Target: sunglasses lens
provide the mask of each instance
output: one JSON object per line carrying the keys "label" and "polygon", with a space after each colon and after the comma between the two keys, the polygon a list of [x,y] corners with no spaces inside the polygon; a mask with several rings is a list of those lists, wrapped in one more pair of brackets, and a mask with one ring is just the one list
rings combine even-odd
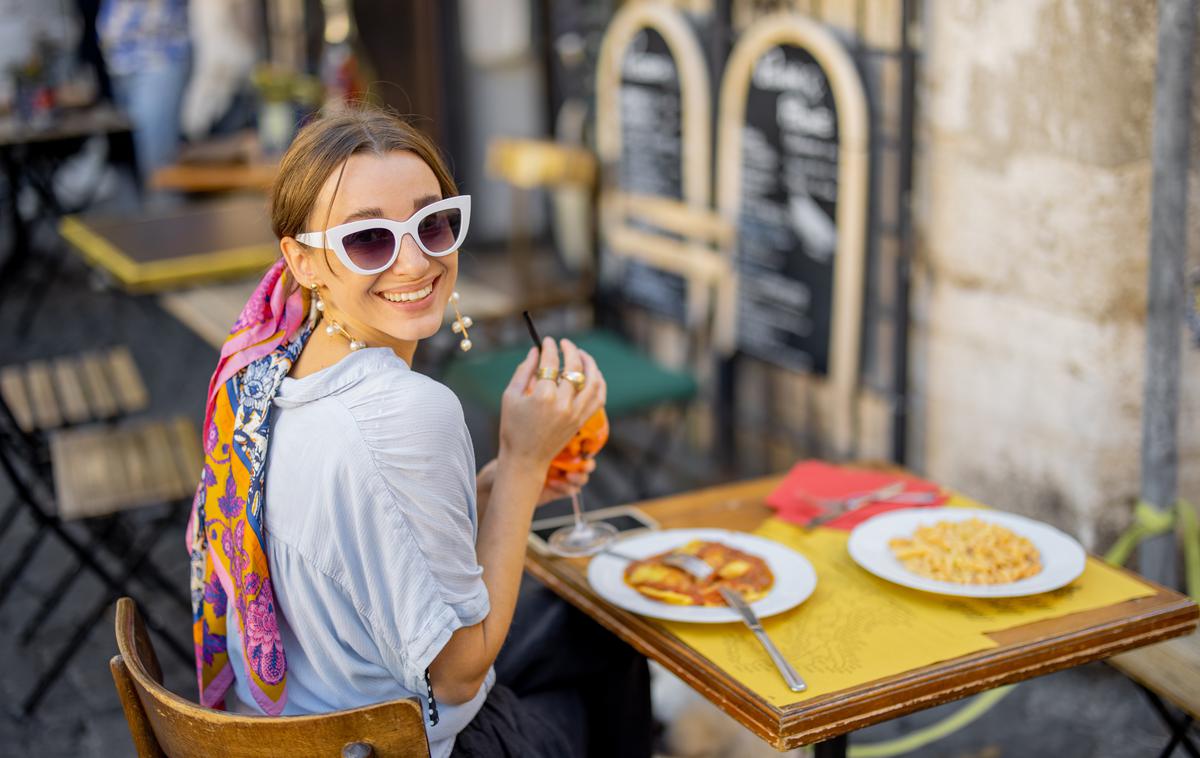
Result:
{"label": "sunglasses lens", "polygon": [[420,240],[427,250],[435,254],[449,252],[458,237],[462,220],[462,212],[456,208],[451,208],[432,213],[421,220],[418,229]]}
{"label": "sunglasses lens", "polygon": [[342,238],[342,245],[346,254],[355,265],[368,270],[380,269],[388,264],[395,249],[395,238],[391,230],[383,228],[372,228],[353,232]]}

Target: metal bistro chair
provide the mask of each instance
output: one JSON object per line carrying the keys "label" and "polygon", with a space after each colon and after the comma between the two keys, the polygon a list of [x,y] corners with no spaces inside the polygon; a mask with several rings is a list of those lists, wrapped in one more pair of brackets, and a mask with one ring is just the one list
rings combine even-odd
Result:
{"label": "metal bistro chair", "polygon": [[[15,496],[2,516],[1,535],[24,510],[36,525],[0,576],[0,603],[32,565],[40,545],[52,535],[73,558],[42,597],[18,635],[22,646],[31,643],[77,578],[89,572],[106,588],[101,597],[85,611],[20,706],[25,714],[32,712],[70,661],[94,625],[118,596],[129,593],[133,578],[190,611],[183,582],[171,582],[150,561],[150,553],[161,538],[181,522],[201,466],[198,434],[188,419],[115,421],[148,405],[148,395],[126,348],[5,367],[0,373],[0,466],[12,484]],[[191,651],[151,620],[152,626],[182,660],[191,661]],[[154,516],[129,513],[153,505],[165,506]]]}
{"label": "metal bistro chair", "polygon": [[415,698],[387,702],[345,711],[306,716],[272,717],[237,715],[205,708],[170,692],[162,684],[162,671],[135,604],[129,597],[118,600],[116,614],[116,635],[119,654],[110,659],[110,667],[139,758],[161,757],[178,758],[259,758],[270,756],[329,758],[340,754],[344,758],[428,758],[429,750],[421,706]]}
{"label": "metal bistro chair", "polygon": [[[1200,756],[1200,751],[1189,735],[1194,723],[1200,720],[1200,632],[1169,640],[1115,656],[1107,662],[1138,684],[1170,732],[1169,741],[1160,756],[1170,756],[1179,745],[1191,756]],[[1172,714],[1164,701],[1173,705],[1183,712],[1181,717]]]}

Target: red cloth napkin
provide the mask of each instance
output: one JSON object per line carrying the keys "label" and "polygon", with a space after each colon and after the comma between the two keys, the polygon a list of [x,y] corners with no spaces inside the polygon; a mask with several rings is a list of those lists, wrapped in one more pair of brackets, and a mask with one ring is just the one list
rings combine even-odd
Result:
{"label": "red cloth napkin", "polygon": [[[948,499],[938,485],[912,476],[881,471],[836,466],[821,461],[809,460],[796,464],[781,483],[766,499],[767,505],[776,509],[780,518],[799,524],[807,524],[809,520],[826,512],[820,500],[845,498],[866,494],[897,481],[905,481],[906,487],[899,501],[889,500],[869,503],[822,524],[824,527],[848,530],[877,514],[903,508],[940,506]],[[938,493],[939,497],[927,503],[904,502],[904,498],[914,493]]]}

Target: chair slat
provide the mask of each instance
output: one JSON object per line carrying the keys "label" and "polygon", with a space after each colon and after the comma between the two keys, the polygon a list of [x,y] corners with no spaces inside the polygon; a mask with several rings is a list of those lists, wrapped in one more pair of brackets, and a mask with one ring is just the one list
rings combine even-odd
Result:
{"label": "chair slat", "polygon": [[59,517],[65,520],[72,520],[90,515],[92,500],[96,497],[104,475],[104,460],[91,452],[95,431],[86,429],[57,432],[50,439],[50,449]]}
{"label": "chair slat", "polygon": [[123,345],[110,350],[107,357],[109,370],[118,404],[124,413],[131,414],[145,409],[149,403],[149,396],[139,371],[128,348]]}
{"label": "chair slat", "polygon": [[130,508],[156,500],[156,489],[153,468],[150,462],[144,435],[146,429],[142,426],[137,428],[127,428],[114,435],[110,444],[110,453],[115,453],[113,465],[124,467],[128,484],[127,497],[120,505]]}
{"label": "chair slat", "polygon": [[107,419],[116,415],[118,410],[117,400],[105,366],[106,361],[99,354],[90,353],[80,357],[80,368],[84,386],[91,405],[93,416],[99,420]]}
{"label": "chair slat", "polygon": [[32,432],[35,428],[34,414],[31,401],[22,370],[14,365],[0,370],[0,394],[11,412],[18,427],[25,432]]}
{"label": "chair slat", "polygon": [[31,402],[36,426],[40,429],[54,429],[63,425],[63,417],[54,390],[49,364],[44,361],[34,361],[26,365],[26,379],[30,393]]}
{"label": "chair slat", "polygon": [[110,659],[110,668],[130,730],[137,755],[141,758],[166,758],[155,738],[143,706],[138,698],[136,685],[123,659],[119,654]]}
{"label": "chair slat", "polygon": [[92,420],[92,415],[83,386],[78,361],[70,358],[59,358],[53,362],[52,366],[54,382],[61,404],[62,416],[68,424],[77,424]]}
{"label": "chair slat", "polygon": [[1115,656],[1110,659],[1109,663],[1136,681],[1196,719],[1200,719],[1200,689],[1197,685],[1200,680],[1200,630],[1189,635],[1172,639]]}
{"label": "chair slat", "polygon": [[141,436],[145,445],[148,462],[152,476],[154,493],[157,499],[168,501],[182,497],[186,490],[172,450],[175,443],[169,422],[157,422],[146,426]]}
{"label": "chair slat", "polygon": [[188,496],[194,493],[202,472],[203,462],[202,443],[194,425],[188,418],[177,417],[172,424],[172,443],[170,448],[174,454],[174,459],[182,485],[182,496]]}

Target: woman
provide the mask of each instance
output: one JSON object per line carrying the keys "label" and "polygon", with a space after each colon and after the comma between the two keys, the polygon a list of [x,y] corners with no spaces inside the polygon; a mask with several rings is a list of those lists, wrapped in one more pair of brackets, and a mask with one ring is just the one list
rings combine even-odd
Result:
{"label": "woman", "polygon": [[[645,662],[557,605],[537,609],[535,625],[558,615],[563,621],[548,630],[522,624],[520,632],[541,635],[532,655],[505,664],[518,693],[495,683],[494,664],[513,622],[531,513],[538,503],[561,497],[586,482],[586,473],[556,490],[542,489],[550,461],[605,399],[605,382],[593,359],[568,341],[546,340],[519,364],[503,397],[498,458],[475,475],[472,448],[459,403],[449,389],[409,369],[418,341],[437,332],[452,296],[470,211],[431,142],[407,125],[380,111],[356,110],[320,119],[301,131],[282,160],[271,198],[271,215],[284,257],[267,274],[235,325],[210,385],[205,431],[206,462],[189,529],[198,674],[202,703],[218,707],[231,694],[231,707],[267,714],[318,713],[414,695],[424,703],[432,755],[566,755],[590,752],[649,755],[646,708],[628,714],[628,702],[646,704]],[[609,692],[608,705],[625,701],[626,730],[636,744],[614,741],[612,728],[588,730],[585,719],[608,718],[595,693]],[[630,691],[605,672],[621,671],[638,689]],[[588,646],[583,655],[570,655],[563,640]]]}

